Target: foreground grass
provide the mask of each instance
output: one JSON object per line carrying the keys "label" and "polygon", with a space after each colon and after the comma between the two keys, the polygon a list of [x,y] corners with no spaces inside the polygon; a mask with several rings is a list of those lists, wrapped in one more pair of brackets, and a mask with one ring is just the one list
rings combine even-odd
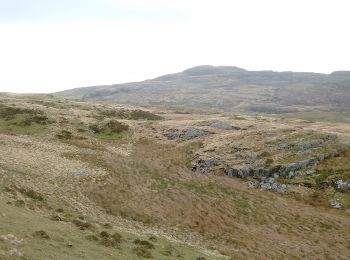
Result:
{"label": "foreground grass", "polygon": [[[14,203],[8,204],[11,200],[3,196],[0,200],[1,215],[0,218],[0,256],[7,257],[3,259],[114,259],[138,259],[142,258],[163,259],[195,259],[200,256],[205,257],[196,249],[153,236],[149,237],[144,237],[133,234],[115,230],[109,225],[102,226],[93,230],[81,230],[76,226],[69,222],[52,220],[42,213],[19,206]],[[120,242],[114,246],[103,242],[102,235],[117,232],[120,236]],[[4,237],[10,235],[14,235],[15,239],[7,241]],[[138,244],[134,241],[141,241],[141,245]]]}

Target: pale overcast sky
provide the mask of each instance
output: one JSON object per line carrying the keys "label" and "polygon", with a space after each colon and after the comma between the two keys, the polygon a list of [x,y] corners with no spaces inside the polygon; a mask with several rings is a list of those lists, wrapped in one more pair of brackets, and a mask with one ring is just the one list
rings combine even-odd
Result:
{"label": "pale overcast sky", "polygon": [[328,73],[335,70],[350,70],[350,0],[175,0],[6,0],[0,0],[0,91],[21,92],[52,92],[77,87],[138,81],[169,73],[181,71],[189,67],[206,64],[217,65],[232,65],[251,70],[276,70],[311,71]]}

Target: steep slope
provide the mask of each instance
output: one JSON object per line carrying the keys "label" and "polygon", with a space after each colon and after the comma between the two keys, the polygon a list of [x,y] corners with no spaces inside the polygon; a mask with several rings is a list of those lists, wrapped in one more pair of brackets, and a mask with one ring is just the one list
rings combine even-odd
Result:
{"label": "steep slope", "polygon": [[188,69],[180,73],[166,75],[150,80],[140,82],[103,86],[99,86],[74,89],[56,93],[55,95],[72,98],[77,98],[87,100],[110,101],[119,103],[146,106],[159,106],[176,107],[181,106],[208,110],[257,112],[266,113],[278,113],[308,111],[350,111],[350,72],[344,71],[335,72],[328,74],[292,72],[257,71],[247,71],[238,67],[221,66],[217,67],[206,65]]}

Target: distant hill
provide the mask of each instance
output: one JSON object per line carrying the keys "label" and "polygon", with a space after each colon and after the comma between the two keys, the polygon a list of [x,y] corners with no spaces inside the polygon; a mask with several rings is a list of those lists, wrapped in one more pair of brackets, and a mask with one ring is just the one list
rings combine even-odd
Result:
{"label": "distant hill", "polygon": [[54,94],[65,97],[87,100],[115,102],[119,103],[146,106],[187,107],[192,108],[230,112],[231,111],[269,113],[277,114],[282,113],[310,111],[332,111],[339,112],[350,111],[350,71],[338,71],[328,74],[298,72],[248,71],[241,68],[230,66],[214,66],[204,65],[191,68],[179,73],[165,75],[154,79],[130,83],[79,88],[59,92]]}

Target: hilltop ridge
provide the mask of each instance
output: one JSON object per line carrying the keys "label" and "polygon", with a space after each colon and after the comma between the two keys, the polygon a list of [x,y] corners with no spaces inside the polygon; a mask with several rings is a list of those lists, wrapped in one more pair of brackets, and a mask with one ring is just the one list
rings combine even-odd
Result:
{"label": "hilltop ridge", "polygon": [[78,88],[55,93],[54,95],[70,98],[95,101],[104,101],[143,106],[176,107],[182,107],[211,110],[221,112],[242,112],[275,114],[297,112],[326,111],[331,112],[350,112],[350,71],[336,71],[330,74],[326,74],[306,72],[292,72],[288,71],[282,72],[268,71],[248,71],[238,67],[228,66],[217,66],[203,65],[187,69],[182,72],[164,75],[156,78],[139,82]]}

